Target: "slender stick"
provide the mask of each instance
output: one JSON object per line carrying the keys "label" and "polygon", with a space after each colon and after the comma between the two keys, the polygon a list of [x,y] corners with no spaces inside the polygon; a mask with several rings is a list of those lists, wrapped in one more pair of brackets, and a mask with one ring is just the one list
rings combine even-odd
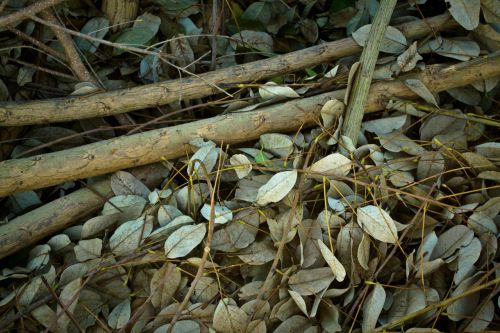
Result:
{"label": "slender stick", "polygon": [[357,72],[354,84],[346,110],[346,115],[342,131],[344,136],[347,136],[352,142],[354,146],[356,146],[361,127],[361,124],[367,99],[381,44],[386,30],[396,4],[398,0],[382,0],[375,16],[375,18],[370,30],[369,38],[365,47],[362,52],[360,60],[360,67]]}
{"label": "slender stick", "polygon": [[220,175],[220,170],[222,169],[221,160],[219,158],[219,165],[217,169],[215,181],[215,189],[209,178],[207,170],[201,160],[193,160],[192,163],[199,163],[203,170],[207,183],[206,183],[211,194],[210,199],[210,212],[208,226],[208,230],[203,253],[198,269],[189,289],[170,323],[167,333],[171,332],[175,324],[182,314],[183,310],[188,304],[197,284],[202,277],[205,269],[205,263],[207,262],[211,249],[211,245],[213,237],[215,221],[215,202],[217,193],[216,192]]}
{"label": "slender stick", "polygon": [[500,277],[499,277],[484,284],[476,286],[465,291],[465,292],[446,299],[438,303],[430,305],[420,310],[416,311],[401,318],[392,322],[388,323],[376,328],[375,332],[385,331],[385,330],[397,327],[412,319],[422,315],[430,311],[441,308],[445,307],[458,300],[478,292],[485,289],[496,285],[500,283]]}
{"label": "slender stick", "polygon": [[22,39],[34,45],[41,50],[48,54],[49,54],[54,57],[63,60],[67,60],[67,58],[65,54],[58,51],[50,47],[36,39],[13,27],[7,25],[6,29],[8,29],[8,30]]}

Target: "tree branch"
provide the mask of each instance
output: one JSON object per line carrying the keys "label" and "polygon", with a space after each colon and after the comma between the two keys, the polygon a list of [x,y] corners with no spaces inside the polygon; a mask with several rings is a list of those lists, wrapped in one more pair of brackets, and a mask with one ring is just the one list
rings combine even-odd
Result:
{"label": "tree branch", "polygon": [[[202,74],[197,77],[184,78],[127,89],[81,96],[26,102],[6,102],[0,103],[0,126],[14,126],[60,122],[103,116],[107,116],[144,108],[154,107],[185,99],[201,98],[220,91],[219,86],[226,89],[245,82],[252,82],[272,77],[282,73],[297,71],[307,67],[331,61],[338,58],[354,54],[362,50],[352,38],[346,38],[341,40],[322,44],[302,50],[259,61]],[[434,29],[447,29],[455,27],[457,23],[449,17],[449,13],[421,21],[410,22],[397,27],[410,39],[418,38],[428,34]]]}
{"label": "tree branch", "polygon": [[27,18],[32,15],[34,15],[52,6],[54,6],[65,1],[66,0],[41,0],[35,2],[31,5],[27,7],[8,15],[0,17],[0,27],[4,27],[8,25],[12,25],[18,22]]}
{"label": "tree branch", "polygon": [[[11,193],[41,188],[58,184],[70,180],[85,178],[135,166],[153,163],[163,159],[172,159],[184,155],[188,149],[188,143],[195,138],[204,138],[219,142],[223,141],[229,145],[256,139],[262,134],[270,132],[290,132],[302,126],[313,126],[323,104],[333,98],[342,99],[346,91],[340,90],[302,99],[298,99],[248,112],[235,112],[176,126],[154,130],[143,133],[111,139],[57,152],[27,158],[10,160],[0,162],[0,197]],[[365,112],[373,112],[385,108],[387,97],[415,98],[416,94],[406,87],[403,80],[409,77],[418,78],[432,91],[438,92],[500,75],[500,51],[489,56],[443,68],[441,65],[428,66],[422,73],[410,75],[399,80],[387,82],[383,81],[373,84],[370,91]]]}

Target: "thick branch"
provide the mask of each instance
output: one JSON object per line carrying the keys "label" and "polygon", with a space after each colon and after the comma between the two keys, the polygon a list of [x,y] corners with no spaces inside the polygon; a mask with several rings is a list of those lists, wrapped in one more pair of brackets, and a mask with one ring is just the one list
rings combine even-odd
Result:
{"label": "thick branch", "polygon": [[[220,91],[215,86],[226,88],[234,87],[237,83],[252,82],[272,77],[282,73],[295,71],[359,52],[361,49],[351,37],[341,40],[319,45],[313,47],[263,60],[219,70],[199,75],[200,78],[193,77],[174,80],[132,88],[78,97],[71,97],[19,103],[0,103],[0,126],[14,126],[60,122],[117,114],[139,109],[166,104],[183,99],[201,98]],[[447,13],[424,21],[414,21],[397,27],[410,39],[419,38],[431,32],[431,29],[447,29],[457,26]]]}
{"label": "thick branch", "polygon": [[[108,199],[114,195],[111,187],[110,178],[108,178],[89,186],[89,188],[83,188],[31,211],[10,221],[6,224],[0,226],[0,259],[5,257],[23,248],[31,245],[48,236],[56,233],[79,221],[83,217],[96,212],[104,203]],[[166,169],[160,164],[151,165],[139,167],[132,171],[134,175],[150,188],[154,188],[165,178],[168,173]]]}
{"label": "thick branch", "polygon": [[35,2],[31,5],[27,7],[8,15],[0,17],[0,27],[3,27],[7,25],[11,25],[15,24],[24,19],[32,15],[34,15],[52,6],[54,6],[65,1],[66,0],[42,0]]}
{"label": "thick branch", "polygon": [[[188,150],[188,143],[195,138],[203,138],[228,144],[233,144],[256,139],[263,133],[272,132],[291,132],[302,126],[310,126],[314,125],[322,105],[331,98],[343,99],[343,90],[270,106],[250,112],[238,112],[171,127],[149,131],[144,133],[116,138],[66,150],[22,159],[17,159],[0,162],[0,197],[11,193],[41,188],[58,184],[68,180],[79,179],[155,162],[163,158],[170,159],[185,155]],[[419,79],[432,91],[436,92],[468,84],[472,82],[500,75],[500,52],[490,56],[444,68],[437,65],[428,67],[424,72],[412,76]],[[416,98],[415,94],[405,86],[401,80],[389,82],[379,82],[372,85],[365,112],[372,112],[385,108],[387,97]]]}

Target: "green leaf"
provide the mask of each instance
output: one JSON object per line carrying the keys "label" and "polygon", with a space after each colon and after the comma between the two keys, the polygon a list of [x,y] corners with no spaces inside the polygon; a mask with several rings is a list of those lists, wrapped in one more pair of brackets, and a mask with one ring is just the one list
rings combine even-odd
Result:
{"label": "green leaf", "polygon": [[[89,36],[101,39],[108,33],[109,29],[109,20],[104,17],[96,17],[89,20],[83,27],[80,32]],[[80,50],[84,52],[95,53],[100,43],[101,42],[87,40],[79,37],[75,37],[75,41],[76,45]]]}
{"label": "green leaf", "polygon": [[255,2],[250,5],[245,11],[241,17],[241,20],[246,21],[254,22],[258,22],[262,23],[265,27],[269,22],[271,18],[271,12],[269,4],[264,2],[258,1],[260,2]]}
{"label": "green leaf", "polygon": [[[138,47],[143,46],[153,38],[157,33],[161,23],[161,19],[153,14],[146,13],[138,17],[132,28],[125,29],[115,40],[116,43],[124,44],[130,46]],[[113,55],[119,55],[126,51],[121,49],[115,48],[113,51]]]}

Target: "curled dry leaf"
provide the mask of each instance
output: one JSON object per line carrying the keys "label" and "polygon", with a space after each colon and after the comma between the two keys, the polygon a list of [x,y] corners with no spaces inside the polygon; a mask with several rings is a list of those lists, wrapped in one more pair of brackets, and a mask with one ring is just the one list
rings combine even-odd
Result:
{"label": "curled dry leaf", "polygon": [[345,106],[342,102],[336,99],[328,100],[323,106],[321,110],[321,115],[324,127],[329,128],[335,124],[336,120],[340,118],[344,112]]}
{"label": "curled dry leaf", "polygon": [[259,88],[259,93],[263,100],[268,100],[276,98],[296,98],[300,97],[292,88],[285,86],[280,86],[273,82],[268,82]]}
{"label": "curled dry leaf", "polygon": [[239,179],[240,178],[241,179],[245,177],[250,173],[252,169],[252,165],[250,161],[245,155],[241,154],[236,154],[230,157],[230,164],[233,166],[236,173]]}

